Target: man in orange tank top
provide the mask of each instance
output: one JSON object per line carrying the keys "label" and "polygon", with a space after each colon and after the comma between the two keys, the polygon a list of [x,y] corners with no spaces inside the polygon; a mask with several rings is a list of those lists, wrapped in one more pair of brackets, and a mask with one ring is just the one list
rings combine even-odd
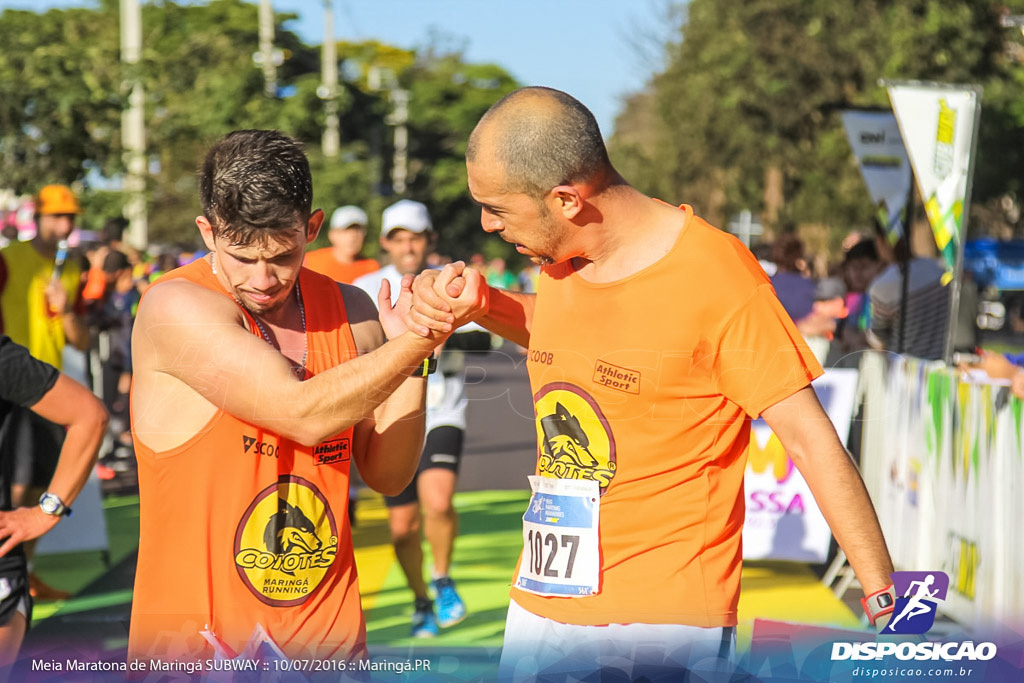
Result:
{"label": "man in orange tank top", "polygon": [[[705,680],[728,680],[735,640],[744,514],[743,481],[752,418],[762,414],[802,473],[867,593],[878,600],[876,613],[889,604],[891,561],[863,482],[809,384],[822,370],[779,302],[756,259],[737,240],[700,220],[688,206],[676,207],[651,199],[630,186],[612,167],[594,116],[574,98],[549,88],[525,88],[507,95],[487,112],[471,135],[467,150],[468,183],[485,231],[498,235],[542,267],[535,295],[486,288],[489,310],[477,323],[529,349],[527,361],[535,403],[538,457],[533,496],[524,517],[524,548],[513,581],[499,677],[512,680],[587,679],[596,672],[629,680],[681,680],[687,670]],[[424,324],[468,302],[462,279],[473,270],[457,264],[418,276],[415,320]]]}
{"label": "man in orange tank top", "polygon": [[365,635],[348,521],[349,467],[355,462],[366,485],[387,495],[401,492],[415,472],[422,446],[425,380],[432,351],[460,324],[483,307],[463,309],[435,331],[407,324],[411,277],[393,307],[386,285],[378,295],[379,312],[365,292],[302,268],[305,246],[315,239],[325,216],[313,206],[309,165],[298,143],[275,131],[249,131],[232,132],[210,148],[199,174],[202,215],[195,220],[210,255],[165,275],[148,289],[140,304],[133,337],[132,431],[138,460],[140,499],[140,542],[129,637],[129,660],[159,662],[167,671],[193,673],[227,659],[257,657],[356,662],[366,656]]}
{"label": "man in orange tank top", "polygon": [[328,236],[331,246],[307,252],[304,263],[305,267],[325,275],[336,281],[350,284],[360,277],[380,269],[380,264],[374,259],[360,257],[364,242],[368,221],[365,211],[356,206],[346,205],[335,210],[331,216]]}

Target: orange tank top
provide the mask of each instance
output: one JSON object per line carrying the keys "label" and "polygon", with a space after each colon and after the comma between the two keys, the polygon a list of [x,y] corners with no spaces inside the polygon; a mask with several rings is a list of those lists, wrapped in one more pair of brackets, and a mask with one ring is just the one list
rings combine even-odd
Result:
{"label": "orange tank top", "polygon": [[[512,598],[530,612],[565,623],[597,625],[616,623],[671,623],[707,627],[736,625],[741,565],[741,534],[744,518],[743,481],[752,417],[810,383],[822,371],[775,295],[759,263],[737,240],[700,220],[689,207],[681,207],[679,235],[668,255],[640,272],[616,282],[593,284],[580,277],[568,262],[544,268],[540,276],[527,362],[534,399],[538,449],[537,474],[547,478],[596,480],[599,485],[597,587],[593,594],[578,597],[544,596],[522,590],[513,580]],[[575,549],[570,537],[558,542],[559,510],[547,526],[551,537],[526,550],[545,575],[569,566],[559,558]]]}
{"label": "orange tank top", "polygon": [[[352,429],[310,448],[219,411],[194,437],[175,449],[156,453],[135,438],[140,498],[140,539],[129,636],[129,660],[196,661],[215,657],[217,642],[228,656],[241,654],[260,628],[292,659],[365,657],[365,631],[347,514]],[[327,278],[303,268],[299,281],[306,307],[308,357],[307,378],[357,355],[339,287]],[[184,278],[227,296],[204,259],[166,274],[163,279]],[[246,311],[251,333],[260,334]]]}

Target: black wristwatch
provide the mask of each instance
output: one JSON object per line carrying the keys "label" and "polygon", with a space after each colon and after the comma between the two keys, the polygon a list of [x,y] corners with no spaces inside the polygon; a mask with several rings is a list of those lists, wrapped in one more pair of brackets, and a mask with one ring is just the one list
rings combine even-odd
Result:
{"label": "black wristwatch", "polygon": [[65,505],[61,499],[57,496],[48,492],[44,492],[39,499],[39,505],[42,511],[46,514],[59,517],[66,516],[71,516],[72,512],[71,508]]}

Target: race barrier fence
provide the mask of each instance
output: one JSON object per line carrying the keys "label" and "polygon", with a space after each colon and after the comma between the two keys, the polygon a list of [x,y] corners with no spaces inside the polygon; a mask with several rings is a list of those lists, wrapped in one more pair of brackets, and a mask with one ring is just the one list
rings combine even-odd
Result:
{"label": "race barrier fence", "polygon": [[870,351],[861,361],[857,396],[864,404],[861,467],[895,565],[898,570],[941,570],[950,577],[949,597],[939,609],[966,628],[984,629],[1001,625],[1019,628],[1024,622],[1024,425],[1021,401],[1011,396],[1007,384],[967,376],[937,360],[931,362]]}

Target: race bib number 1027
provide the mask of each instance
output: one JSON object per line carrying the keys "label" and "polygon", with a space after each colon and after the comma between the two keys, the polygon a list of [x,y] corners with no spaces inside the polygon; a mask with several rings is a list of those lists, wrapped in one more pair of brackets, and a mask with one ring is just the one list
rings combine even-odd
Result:
{"label": "race bib number 1027", "polygon": [[599,551],[598,532],[600,497],[597,481],[557,479],[533,475],[529,477],[532,493],[528,508],[523,517],[523,536],[524,546],[516,588],[542,595],[568,597],[582,597],[595,594],[599,591]]}

